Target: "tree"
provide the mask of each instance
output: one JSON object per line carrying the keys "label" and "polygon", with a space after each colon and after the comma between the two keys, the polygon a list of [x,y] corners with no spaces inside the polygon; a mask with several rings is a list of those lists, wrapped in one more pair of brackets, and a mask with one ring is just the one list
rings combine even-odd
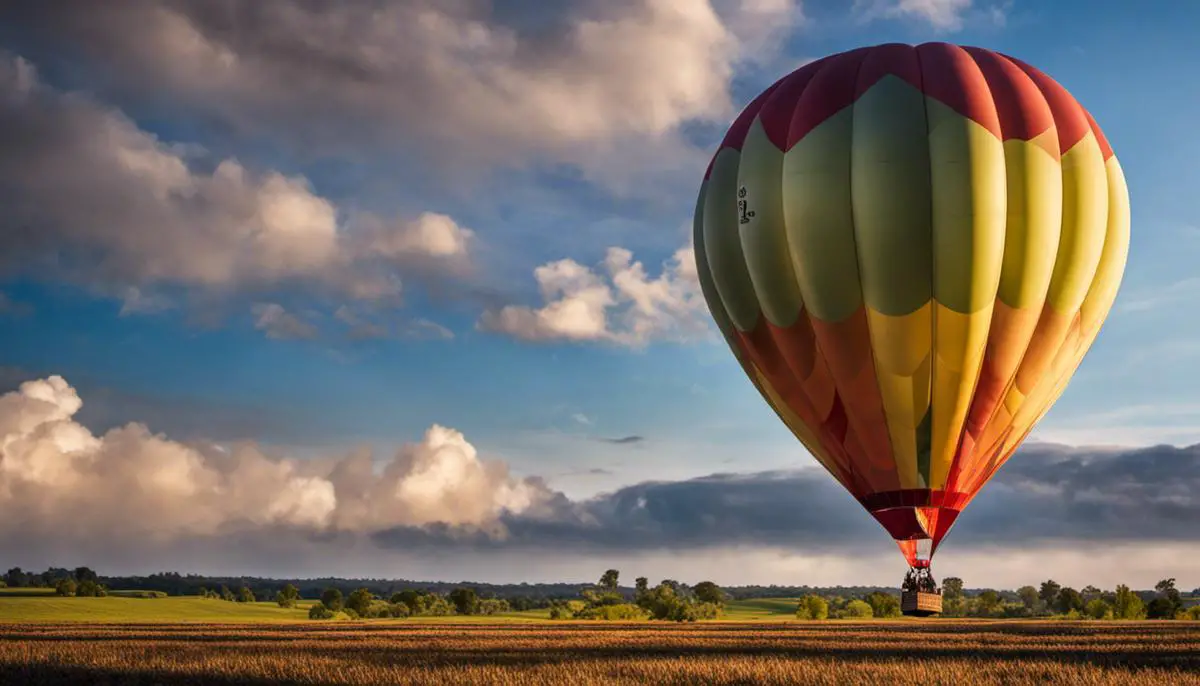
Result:
{"label": "tree", "polygon": [[1038,590],[1032,586],[1027,585],[1018,589],[1016,593],[1025,607],[1030,611],[1035,611],[1040,600]]}
{"label": "tree", "polygon": [[995,590],[988,589],[979,594],[975,599],[975,615],[982,617],[992,616],[997,613],[1001,606],[1002,600],[999,594]]}
{"label": "tree", "polygon": [[1045,607],[1050,608],[1055,607],[1056,600],[1061,587],[1058,583],[1052,580],[1043,581],[1038,594]]}
{"label": "tree", "polygon": [[1097,597],[1089,601],[1085,607],[1085,614],[1090,618],[1099,620],[1112,619],[1114,615],[1113,607],[1105,601]]}
{"label": "tree", "polygon": [[451,591],[448,598],[454,606],[457,613],[463,615],[474,615],[478,609],[479,601],[477,593],[473,588],[460,587]]}
{"label": "tree", "polygon": [[609,569],[600,577],[599,584],[600,588],[611,591],[616,591],[619,586],[618,580],[619,578],[619,571],[615,569]]}
{"label": "tree", "polygon": [[75,596],[77,589],[76,581],[68,577],[59,580],[55,586],[56,594],[63,597]]}
{"label": "tree", "polygon": [[295,607],[299,598],[299,590],[289,582],[285,587],[276,594],[276,601],[280,607],[289,608]]}
{"label": "tree", "polygon": [[235,601],[235,596],[226,585],[222,585],[220,591],[221,599],[227,601],[231,602]]}
{"label": "tree", "polygon": [[72,575],[79,584],[86,581],[98,582],[98,574],[86,566],[81,567],[77,567],[72,573]]}
{"label": "tree", "polygon": [[373,600],[373,596],[370,590],[366,588],[359,588],[352,592],[346,599],[344,604],[344,608],[354,611],[358,616],[366,616]]}
{"label": "tree", "polygon": [[237,602],[244,603],[251,603],[256,602],[256,598],[252,590],[246,586],[242,586],[237,597]]}
{"label": "tree", "polygon": [[340,611],[343,607],[343,597],[341,592],[338,588],[329,587],[321,594],[321,604],[330,610],[334,612]]}
{"label": "tree", "polygon": [[713,582],[709,581],[702,581],[692,589],[698,601],[723,606],[726,600],[725,594],[720,587]]}
{"label": "tree", "polygon": [[873,611],[871,605],[864,601],[855,599],[848,602],[842,613],[843,617],[848,618],[869,618],[873,617]]}
{"label": "tree", "polygon": [[1082,589],[1081,594],[1086,602],[1098,598],[1100,598],[1102,594],[1102,590],[1093,585],[1090,584]]}
{"label": "tree", "polygon": [[76,591],[76,596],[85,597],[96,597],[100,592],[100,586],[92,578],[78,583]]}
{"label": "tree", "polygon": [[29,575],[24,572],[20,567],[14,567],[7,571],[4,577],[7,586],[13,588],[19,588],[26,587],[29,583]]}
{"label": "tree", "polygon": [[951,600],[963,597],[963,579],[956,577],[948,577],[943,580],[943,600]]}
{"label": "tree", "polygon": [[822,620],[828,618],[828,602],[823,598],[819,596],[810,594],[802,597],[799,602],[797,609],[797,617],[801,619],[816,620]]}
{"label": "tree", "polygon": [[637,577],[635,581],[635,593],[641,593],[648,591],[648,581],[647,577]]}
{"label": "tree", "polygon": [[420,600],[421,592],[411,589],[407,589],[402,591],[395,593],[390,597],[390,602],[394,604],[403,604],[407,606],[410,614],[416,615],[420,610]]}
{"label": "tree", "polygon": [[1173,618],[1183,607],[1182,597],[1176,587],[1174,578],[1162,580],[1156,584],[1155,589],[1159,596],[1147,606],[1147,614],[1149,618]]}
{"label": "tree", "polygon": [[1118,585],[1116,589],[1114,607],[1114,617],[1121,619],[1143,619],[1146,615],[1146,611],[1143,602],[1139,596],[1131,591],[1127,585]]}
{"label": "tree", "polygon": [[889,593],[880,592],[876,591],[869,594],[863,599],[871,606],[873,617],[899,617],[901,614],[900,602],[898,597]]}
{"label": "tree", "polygon": [[1070,587],[1063,587],[1059,589],[1054,606],[1057,611],[1063,614],[1067,614],[1073,611],[1078,612],[1082,612],[1085,608],[1085,603],[1081,593]]}

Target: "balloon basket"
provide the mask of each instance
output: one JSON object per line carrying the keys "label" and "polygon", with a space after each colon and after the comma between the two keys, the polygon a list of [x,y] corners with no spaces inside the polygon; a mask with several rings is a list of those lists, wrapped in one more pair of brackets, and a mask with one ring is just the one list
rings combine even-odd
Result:
{"label": "balloon basket", "polygon": [[903,591],[901,595],[901,611],[905,616],[928,617],[942,613],[942,597],[940,593],[934,593],[918,591]]}

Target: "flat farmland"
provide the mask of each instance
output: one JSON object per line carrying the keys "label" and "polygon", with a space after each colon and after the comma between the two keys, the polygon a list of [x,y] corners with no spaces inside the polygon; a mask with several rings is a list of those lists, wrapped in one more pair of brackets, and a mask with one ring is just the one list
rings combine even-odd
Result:
{"label": "flat farmland", "polygon": [[606,683],[711,684],[1013,684],[1036,683],[1105,684],[1200,684],[1200,623],[1172,622],[1109,623],[933,620],[799,623],[604,624],[576,622],[505,624],[302,623],[274,625],[176,624],[0,624],[0,682],[7,684],[383,684],[595,684]]}

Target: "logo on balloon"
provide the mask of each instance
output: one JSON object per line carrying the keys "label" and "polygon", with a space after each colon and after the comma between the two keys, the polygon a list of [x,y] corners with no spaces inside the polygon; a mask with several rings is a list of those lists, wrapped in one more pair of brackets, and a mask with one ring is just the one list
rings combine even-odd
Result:
{"label": "logo on balloon", "polygon": [[748,193],[745,185],[738,188],[738,201],[737,205],[739,213],[739,224],[748,224],[755,215],[754,211],[748,209],[748,202],[746,199]]}

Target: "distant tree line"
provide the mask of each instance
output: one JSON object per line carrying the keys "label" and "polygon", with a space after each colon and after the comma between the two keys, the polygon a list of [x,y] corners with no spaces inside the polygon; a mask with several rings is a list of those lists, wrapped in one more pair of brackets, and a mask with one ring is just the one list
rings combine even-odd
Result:
{"label": "distant tree line", "polygon": [[[637,579],[633,587],[620,587],[618,570],[608,569],[596,584],[505,584],[426,582],[378,579],[276,579],[252,577],[217,577],[169,572],[140,576],[102,577],[89,567],[51,568],[37,574],[13,566],[0,579],[0,587],[52,589],[61,596],[104,596],[119,588],[125,594],[141,592],[147,595],[188,595],[246,603],[272,599],[282,607],[296,608],[302,599],[321,600],[310,608],[310,614],[367,618],[490,614],[548,608],[553,619],[650,619],[691,621],[721,616],[728,601],[756,598],[800,597],[796,615],[813,619],[899,616],[899,596],[896,588],[865,586],[830,587],[759,585],[721,588],[709,580],[691,586],[669,578],[652,587],[644,576]],[[1200,587],[1185,596],[1172,578],[1161,580],[1153,590],[1132,590],[1123,584],[1106,591],[1090,585],[1078,590],[1050,580],[1013,590],[965,589],[961,578],[949,577],[943,580],[943,615],[953,617],[1016,618],[1042,617],[1111,619],[1200,619]]]}
{"label": "distant tree line", "polygon": [[[1172,578],[1160,581],[1153,591],[1134,591],[1125,585],[1119,585],[1111,592],[1089,585],[1080,590],[1062,586],[1053,580],[1044,581],[1037,587],[1027,585],[1013,591],[988,589],[965,591],[962,578],[947,577],[942,584],[943,616],[953,617],[1002,618],[1116,619],[1177,619],[1200,620],[1200,588],[1193,592],[1194,601],[1190,606],[1176,586],[1176,580]],[[901,615],[898,596],[892,591],[873,591],[856,597],[837,594],[808,593],[803,596],[797,605],[797,616],[803,619],[894,617]]]}

